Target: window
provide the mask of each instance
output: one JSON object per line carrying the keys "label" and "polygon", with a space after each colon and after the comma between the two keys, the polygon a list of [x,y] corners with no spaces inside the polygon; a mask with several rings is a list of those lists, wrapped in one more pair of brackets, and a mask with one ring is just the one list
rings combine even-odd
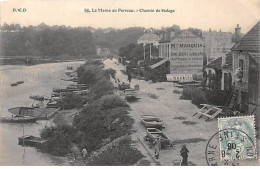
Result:
{"label": "window", "polygon": [[241,70],[244,70],[244,60],[240,59],[239,60],[239,68],[241,68]]}

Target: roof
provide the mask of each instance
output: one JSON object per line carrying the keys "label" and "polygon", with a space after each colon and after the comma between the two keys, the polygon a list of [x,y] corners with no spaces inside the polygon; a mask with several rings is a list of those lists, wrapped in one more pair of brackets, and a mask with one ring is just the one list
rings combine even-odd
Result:
{"label": "roof", "polygon": [[160,43],[164,43],[169,42],[180,35],[181,33],[182,35],[182,32],[188,31],[195,35],[203,40],[204,39],[193,30],[191,29],[184,29],[186,30],[176,31],[174,32],[174,36],[172,37],[170,37],[170,33],[168,31],[167,34],[169,35],[166,36],[164,35],[159,42]]}
{"label": "roof", "polygon": [[147,33],[143,34],[143,35],[139,37],[138,41],[158,41],[159,40],[159,36],[157,34],[153,33]]}
{"label": "roof", "polygon": [[152,69],[153,69],[161,65],[167,61],[169,59],[167,58],[164,59],[150,66],[148,66]]}
{"label": "roof", "polygon": [[210,63],[205,66],[206,67],[211,68],[222,69],[231,70],[233,69],[232,64],[233,66],[233,58],[231,54],[231,52],[230,52],[226,54],[226,66],[225,64],[222,68],[222,57],[220,57]]}
{"label": "roof", "polygon": [[260,64],[260,53],[254,53],[248,52],[250,56],[252,56],[257,63]]}
{"label": "roof", "polygon": [[260,51],[260,20],[248,33],[244,35],[244,37],[240,40],[238,44],[231,49],[232,51],[236,50],[251,51]]}

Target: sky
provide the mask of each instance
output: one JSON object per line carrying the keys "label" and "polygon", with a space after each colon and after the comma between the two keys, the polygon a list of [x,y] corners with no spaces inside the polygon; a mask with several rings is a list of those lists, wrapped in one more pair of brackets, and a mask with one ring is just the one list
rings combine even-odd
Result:
{"label": "sky", "polygon": [[[183,29],[191,27],[207,30],[209,29],[226,32],[233,32],[237,24],[240,24],[243,33],[245,33],[251,29],[260,19],[260,0],[0,0],[1,25],[5,22],[9,24],[13,23],[17,23],[23,26],[36,25],[43,23],[50,25],[63,25],[75,27],[82,26],[90,26],[96,28],[104,28],[108,27],[119,28],[124,28],[136,26],[149,28],[150,27],[158,29],[176,24],[180,26]],[[92,12],[88,13],[84,12],[84,9],[99,9],[131,9],[136,12]],[[176,10],[172,13],[166,12],[139,12],[139,9],[146,9],[150,10],[163,9]],[[13,12],[14,9],[25,8],[27,12]]]}

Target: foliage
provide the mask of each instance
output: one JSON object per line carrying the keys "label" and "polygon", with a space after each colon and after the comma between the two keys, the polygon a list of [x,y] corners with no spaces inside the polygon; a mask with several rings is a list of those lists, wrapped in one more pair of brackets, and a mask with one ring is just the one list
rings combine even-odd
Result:
{"label": "foliage", "polygon": [[[31,26],[27,27],[19,28],[21,26],[15,26],[18,28],[8,28],[7,24],[4,24],[1,28],[4,32],[0,32],[1,45],[0,47],[1,55],[14,56],[20,55],[21,56],[31,55],[40,56],[48,56],[52,57],[59,56],[65,56],[67,55],[72,56],[75,58],[79,58],[84,57],[88,55],[95,55],[96,51],[95,48],[95,44],[90,30],[86,28],[74,28],[62,26],[50,26],[43,24],[36,26]],[[11,32],[15,29],[15,32]]]}
{"label": "foliage", "polygon": [[105,71],[110,75],[111,75],[111,76],[114,80],[115,78],[116,71],[114,69],[110,68]]}
{"label": "foliage", "polygon": [[183,90],[182,96],[179,98],[182,99],[192,100],[192,103],[198,106],[201,104],[209,104],[221,106],[225,106],[228,99],[230,95],[230,91],[214,90],[204,90],[200,88],[186,87],[184,87]]}
{"label": "foliage", "polygon": [[200,104],[208,103],[206,101],[206,97],[204,92],[199,88],[193,88],[192,93],[192,103],[198,106],[200,106]]}
{"label": "foliage", "polygon": [[130,138],[126,138],[122,140],[120,140],[119,144],[116,145],[99,155],[99,157],[90,162],[89,165],[93,165],[110,166],[117,166],[128,165],[132,165],[138,161],[139,159],[143,157],[143,155],[137,150],[131,146],[131,140]]}
{"label": "foliage", "polygon": [[60,101],[61,105],[62,108],[65,109],[72,109],[77,107],[81,101],[82,100],[80,96],[75,94],[72,92],[70,93],[66,93],[66,95],[64,95],[63,99]]}
{"label": "foliage", "polygon": [[100,106],[100,107],[102,110],[118,107],[129,107],[124,100],[122,100],[119,96],[113,95],[104,95],[106,96],[102,96]]}
{"label": "foliage", "polygon": [[61,125],[63,126],[58,126],[52,127],[54,126],[49,127],[45,127],[40,133],[41,137],[47,139],[47,142],[37,148],[41,149],[44,152],[49,153],[56,156],[64,156],[69,153],[70,153],[70,145],[72,141],[74,130],[74,128],[70,126],[66,125]]}

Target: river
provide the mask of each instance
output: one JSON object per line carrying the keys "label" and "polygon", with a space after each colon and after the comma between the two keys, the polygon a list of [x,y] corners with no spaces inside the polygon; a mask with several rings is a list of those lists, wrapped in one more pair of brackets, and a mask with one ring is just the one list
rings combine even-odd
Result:
{"label": "river", "polygon": [[[60,80],[66,77],[64,73],[67,65],[71,65],[75,68],[84,63],[85,62],[70,62],[43,64],[31,66],[11,65],[0,65],[0,117],[9,117],[12,115],[8,112],[8,108],[24,106],[30,106],[33,104],[33,100],[29,99],[29,95],[45,95],[49,97],[52,92],[52,89],[56,87],[66,87],[70,82]],[[15,166],[24,165],[28,165],[32,166],[37,165],[67,165],[65,158],[58,158],[45,153],[41,153],[32,147],[25,147],[18,145],[18,138],[24,134],[29,135],[39,136],[40,130],[47,125],[51,125],[51,120],[39,120],[35,123],[27,124],[22,124],[0,123],[0,165],[10,165]],[[25,82],[17,86],[10,87],[10,84],[22,80]]]}

